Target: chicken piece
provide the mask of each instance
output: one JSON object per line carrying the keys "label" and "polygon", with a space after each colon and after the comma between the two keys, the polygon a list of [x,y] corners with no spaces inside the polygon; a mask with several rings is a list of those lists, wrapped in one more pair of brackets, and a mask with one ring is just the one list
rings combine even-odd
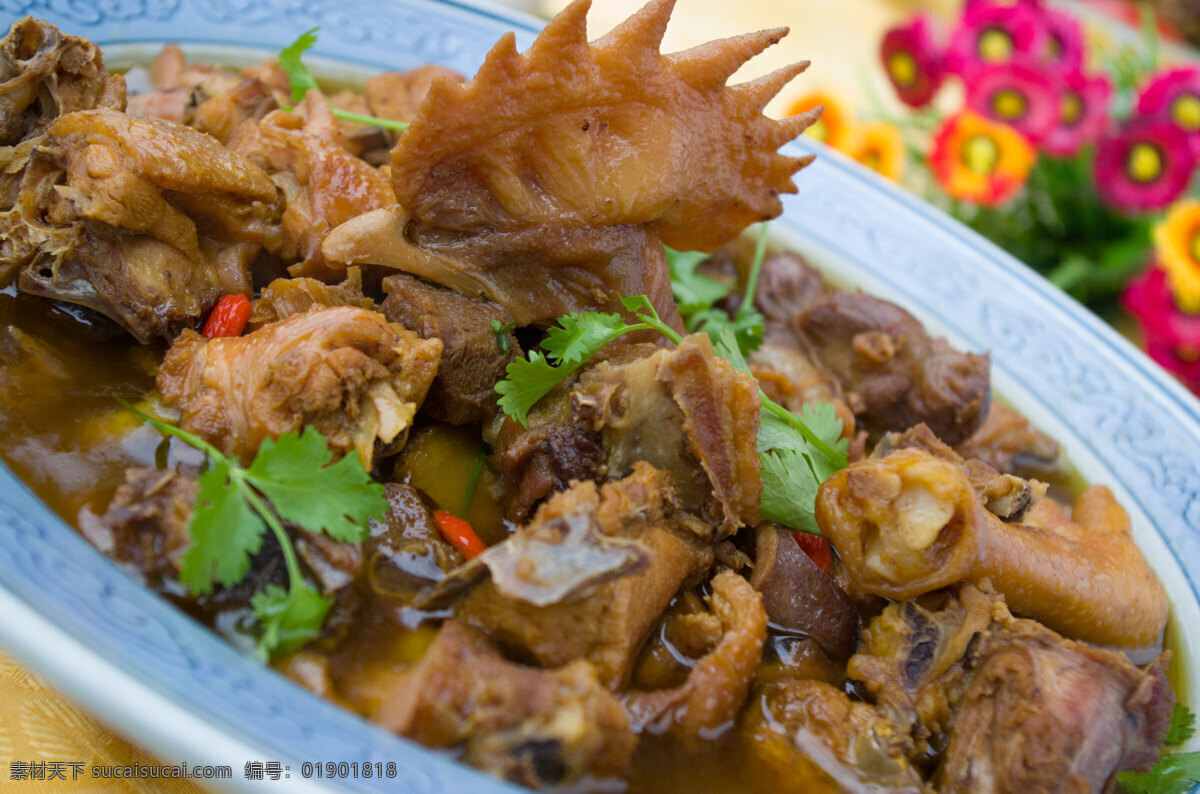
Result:
{"label": "chicken piece", "polygon": [[703,333],[686,336],[676,350],[659,349],[651,355],[631,362],[604,361],[583,374],[571,394],[581,418],[600,434],[607,457],[607,476],[620,477],[640,460],[674,473],[684,507],[719,526],[719,536],[731,535],[741,526],[757,524],[761,484],[757,443],[760,402],[754,377],[736,371],[729,362],[713,354],[710,339]]}
{"label": "chicken piece", "polygon": [[815,791],[838,791],[856,794],[926,794],[930,791],[906,755],[909,743],[904,731],[868,704],[852,701],[845,693],[825,682],[789,680],[770,684],[762,690],[739,733],[768,781],[762,788],[782,794],[804,794]]}
{"label": "chicken piece", "polygon": [[199,132],[154,119],[138,119],[113,110],[89,110],[61,116],[40,137],[0,154],[9,156],[0,184],[0,224],[5,241],[0,247],[0,271],[19,272],[21,291],[85,305],[111,317],[141,342],[168,337],[195,322],[224,293],[250,291],[249,264],[271,233],[268,217],[277,194],[266,173]]}
{"label": "chicken piece", "polygon": [[839,381],[861,425],[875,440],[888,431],[902,431],[919,423],[926,423],[943,442],[952,445],[962,442],[977,430],[987,413],[990,400],[990,361],[988,355],[964,354],[954,349],[943,339],[930,337],[920,322],[898,306],[862,293],[835,293],[808,306],[799,318],[805,344],[817,362]]}
{"label": "chicken piece", "polygon": [[631,692],[626,695],[625,705],[638,729],[658,734],[671,731],[691,742],[709,739],[718,731],[731,725],[745,701],[754,672],[760,662],[767,633],[767,615],[760,596],[743,577],[725,570],[712,579],[709,602],[712,613],[720,620],[721,638],[714,649],[696,662],[684,684],[672,689],[647,692]]}
{"label": "chicken piece", "polygon": [[764,341],[748,358],[748,363],[761,388],[769,397],[793,412],[800,413],[805,405],[815,406],[824,403],[832,404],[838,417],[843,421],[842,437],[853,438],[855,429],[855,416],[845,401],[839,383],[816,366],[809,357],[796,348],[768,341]]}
{"label": "chicken piece", "polygon": [[853,654],[858,644],[861,622],[859,615],[848,595],[802,550],[789,531],[781,530],[768,521],[756,526],[754,567],[750,582],[762,595],[764,605],[773,625],[778,629],[791,633],[797,633],[814,639],[831,660],[844,661]]}
{"label": "chicken piece", "polygon": [[792,348],[798,347],[803,336],[800,317],[808,306],[824,298],[828,294],[822,274],[810,265],[802,256],[793,252],[779,252],[766,257],[763,262],[755,298],[755,306],[764,317],[764,342]]}
{"label": "chicken piece", "polygon": [[[512,329],[512,316],[501,307],[484,299],[472,299],[440,286],[403,274],[396,274],[384,280],[383,287],[388,296],[380,308],[387,318],[414,330],[422,337],[441,339],[443,346],[441,364],[425,404],[425,410],[435,419],[453,424],[487,423],[497,415],[498,399],[494,384],[505,378],[507,365],[522,352]],[[506,330],[503,335],[508,349],[502,349],[493,323]]]}
{"label": "chicken piece", "polygon": [[983,424],[974,434],[955,447],[958,454],[967,459],[979,459],[1001,473],[1013,474],[1023,477],[1053,477],[1062,475],[1062,467],[1059,462],[1060,446],[1055,440],[1033,427],[1024,416],[1003,404],[993,403]]}
{"label": "chicken piece", "polygon": [[190,115],[198,107],[211,98],[234,91],[242,79],[237,72],[216,65],[188,63],[185,55],[177,44],[167,43],[153,59],[149,71],[153,92],[130,95],[127,109],[131,115],[156,118],[180,124],[190,124]]}
{"label": "chicken piece", "polygon": [[435,79],[441,77],[455,83],[463,83],[464,77],[457,72],[435,64],[428,64],[403,72],[385,72],[369,79],[365,86],[365,96],[370,114],[380,118],[407,122],[411,121],[430,90]]}
{"label": "chicken piece", "polygon": [[[486,577],[457,608],[458,618],[483,629],[501,645],[544,666],[557,666],[580,657],[592,662],[602,683],[615,690],[624,684],[639,648],[678,591],[697,583],[713,562],[698,521],[681,513],[669,475],[640,462],[628,478],[598,487],[592,482],[576,482],[569,491],[553,496],[539,508],[532,522],[467,564]],[[482,578],[466,570],[463,575],[468,586]]]}
{"label": "chicken piece", "polygon": [[302,105],[303,113],[273,111],[256,123],[242,123],[227,141],[231,150],[243,155],[267,171],[286,199],[286,207],[282,215],[282,238],[271,250],[291,265],[288,272],[295,276],[308,276],[326,280],[337,280],[341,272],[327,269],[321,251],[322,241],[331,229],[356,216],[394,203],[395,195],[383,174],[348,151],[343,133],[322,95],[313,90]]}
{"label": "chicken piece", "polygon": [[490,774],[533,788],[567,785],[586,776],[594,781],[623,777],[629,769],[636,740],[620,703],[600,685],[591,666],[580,659],[551,672],[506,662],[482,632],[453,620],[445,623],[423,661],[413,668],[371,718],[385,728],[430,747],[461,747],[464,761]]}
{"label": "chicken piece", "polygon": [[166,353],[156,381],[166,403],[182,410],[181,425],[230,455],[248,463],[264,439],[312,426],[322,433],[334,453],[356,452],[368,471],[378,448],[388,452],[403,445],[407,432],[436,372],[442,344],[436,340],[423,340],[375,312],[352,306],[315,307],[242,337],[208,339],[186,330]]}
{"label": "chicken piece", "polygon": [[50,23],[31,17],[25,17],[14,22],[6,35],[0,42],[0,146],[12,146],[41,135],[55,119],[75,111],[102,108],[120,111],[125,109],[125,84],[122,76],[107,73],[99,48],[85,38],[66,35]]}
{"label": "chicken piece", "polygon": [[780,193],[796,191],[790,177],[811,159],[782,157],[775,151],[814,122],[816,113],[775,121],[760,114],[769,99],[807,65],[797,64],[750,83],[726,88],[726,80],[743,62],[779,40],[787,30],[777,29],[711,43],[668,57],[658,51],[674,0],[656,0],[592,45],[586,41],[587,0],[577,0],[551,20],[526,54],[518,54],[511,34],[499,40],[472,81],[462,84],[435,78],[423,104],[393,151],[392,178],[399,205],[357,218],[329,235],[323,248],[328,262],[379,264],[403,270],[471,296],[483,296],[507,309],[520,326],[549,323],[562,314],[600,308],[621,311],[620,297],[644,293],[667,323],[682,327],[671,293],[663,243],[682,250],[713,250],[753,224],[781,213]]}
{"label": "chicken piece", "polygon": [[86,512],[80,522],[81,532],[91,544],[134,576],[157,587],[164,579],[176,577],[182,566],[183,556],[192,543],[188,527],[198,491],[195,473],[147,468],[130,468],[125,473],[125,483],[118,488],[103,516],[98,519]]}
{"label": "chicken piece", "polygon": [[206,99],[193,92],[189,104],[185,107],[184,120],[189,126],[211,135],[223,144],[228,143],[237,127],[247,120],[258,122],[270,112],[278,109],[279,104],[268,86],[256,78],[246,78],[229,90]]}
{"label": "chicken piece", "polygon": [[1079,496],[1069,517],[1045,498],[1027,516],[1024,524],[1007,523],[987,510],[962,468],[919,449],[899,449],[882,458],[861,461],[832,475],[819,489],[816,504],[816,521],[837,550],[856,589],[894,599],[906,599],[959,582],[989,578],[1018,614],[1033,617],[1067,636],[1106,646],[1141,648],[1160,644],[1168,613],[1166,592],[1132,539],[1128,516],[1105,486],[1093,486]]}
{"label": "chicken piece", "polygon": [[367,583],[374,592],[396,600],[407,607],[425,587],[436,584],[465,562],[463,555],[445,540],[439,531],[429,508],[416,490],[406,484],[386,483],[385,496],[389,502],[385,521],[371,520],[369,539],[365,541],[363,550]]}
{"label": "chicken piece", "polygon": [[1034,621],[1012,618],[1002,600],[991,589],[964,585],[956,596],[944,594],[890,606],[865,631],[863,648],[851,661],[848,674],[862,681],[883,711],[917,741],[916,751],[933,760],[945,745],[936,779],[940,792],[1073,791],[1108,792],[1118,770],[1146,769],[1158,759],[1175,701],[1165,676],[1166,653],[1143,672],[1120,654],[1065,640]]}
{"label": "chicken piece", "polygon": [[251,331],[266,324],[272,323],[303,312],[313,307],[353,306],[366,309],[375,309],[375,302],[363,293],[362,277],[360,268],[349,268],[342,284],[332,285],[310,278],[285,278],[275,279],[262,289],[260,296],[253,302],[248,327]]}

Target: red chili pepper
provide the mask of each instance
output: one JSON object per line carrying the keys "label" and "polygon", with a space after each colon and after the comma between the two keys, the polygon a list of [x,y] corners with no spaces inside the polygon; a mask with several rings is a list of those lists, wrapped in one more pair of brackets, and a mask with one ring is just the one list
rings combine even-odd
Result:
{"label": "red chili pepper", "polygon": [[832,556],[830,542],[825,537],[800,531],[796,531],[792,533],[801,549],[823,570],[827,573],[831,573],[832,563]]}
{"label": "red chili pepper", "polygon": [[249,319],[251,312],[251,301],[243,294],[229,294],[220,298],[209,315],[202,332],[205,337],[211,339],[221,337],[236,337],[241,335]]}
{"label": "red chili pepper", "polygon": [[445,538],[469,559],[474,557],[486,550],[487,546],[481,540],[467,521],[444,510],[433,510],[433,515],[439,530]]}

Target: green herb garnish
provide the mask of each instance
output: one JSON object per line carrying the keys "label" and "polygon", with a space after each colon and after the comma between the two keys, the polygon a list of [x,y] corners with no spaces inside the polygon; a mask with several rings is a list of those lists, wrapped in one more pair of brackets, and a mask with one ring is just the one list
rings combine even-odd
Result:
{"label": "green herb garnish", "polygon": [[118,400],[128,410],[163,433],[176,437],[205,454],[209,464],[198,478],[199,491],[189,526],[193,544],[184,555],[180,579],[194,596],[209,593],[218,584],[227,588],[241,581],[250,570],[252,556],[260,550],[265,532],[269,528],[281,546],[289,579],[288,589],[272,584],[253,596],[250,602],[263,630],[258,646],[264,656],[291,651],[318,635],[332,603],[305,582],[293,544],[283,525],[284,520],[309,532],[322,533],[339,542],[359,542],[367,537],[369,518],[383,518],[387,509],[383,486],[373,480],[353,453],[330,465],[332,455],[323,436],[312,427],[263,441],[250,467],[244,467],[195,435],[144,414],[125,401]]}
{"label": "green herb garnish", "polygon": [[1117,780],[1130,794],[1188,794],[1200,780],[1200,752],[1166,754],[1148,773],[1142,773],[1126,771],[1118,773]]}
{"label": "green herb garnish", "polygon": [[506,353],[510,352],[510,343],[508,337],[508,333],[515,327],[515,321],[511,321],[506,324],[502,324],[498,319],[491,319],[490,325],[496,337],[497,346],[502,352]]}
{"label": "green herb garnish", "polygon": [[1191,738],[1195,731],[1196,715],[1184,705],[1177,703],[1174,708],[1169,729],[1164,741],[1168,745],[1176,745],[1181,744]]}
{"label": "green herb garnish", "polygon": [[[297,103],[303,101],[309,90],[320,90],[317,82],[302,62],[302,55],[315,44],[319,27],[315,27],[302,34],[291,44],[281,51],[278,61],[281,68],[288,75],[292,102]],[[348,121],[400,131],[405,129],[409,126],[408,122],[386,119],[339,109],[330,104],[330,108],[334,116]]]}
{"label": "green herb garnish", "polygon": [[[773,402],[760,390],[762,417],[758,439],[763,486],[760,516],[796,530],[820,534],[814,516],[815,497],[820,484],[834,471],[847,465],[845,440],[841,439],[842,423],[831,404],[805,407],[800,416]],[[628,331],[653,328],[678,345],[682,338],[660,319],[645,295],[623,299],[624,308],[635,313],[639,323],[627,324],[619,315],[597,312],[566,315],[550,328],[541,346],[546,354],[530,350],[529,359],[516,359],[508,366],[505,379],[496,385],[501,408],[509,416],[525,424],[528,411],[542,397],[575,372],[602,347]],[[729,360],[736,370],[751,373],[731,323],[717,329],[714,351]]]}
{"label": "green herb garnish", "polygon": [[468,478],[457,516],[466,520],[485,463],[488,451],[485,446],[481,446],[478,452]]}

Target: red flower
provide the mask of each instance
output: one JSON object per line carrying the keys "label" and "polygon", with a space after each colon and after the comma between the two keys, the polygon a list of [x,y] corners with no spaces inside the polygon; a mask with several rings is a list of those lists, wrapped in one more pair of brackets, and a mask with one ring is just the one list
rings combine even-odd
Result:
{"label": "red flower", "polygon": [[931,100],[941,86],[945,75],[943,57],[934,40],[932,19],[926,14],[917,14],[907,24],[890,30],[885,34],[881,46],[881,56],[885,70],[900,99],[910,106],[917,108],[924,106]]}
{"label": "red flower", "polygon": [[1096,184],[1101,197],[1116,209],[1128,211],[1144,211],[1160,209],[1171,203],[1186,187],[1197,160],[1189,144],[1187,132],[1165,120],[1146,117],[1136,117],[1101,139],[1097,149],[1094,168]]}
{"label": "red flower", "polygon": [[1061,157],[1074,156],[1083,146],[1096,140],[1106,129],[1108,122],[1108,114],[1112,99],[1112,84],[1105,75],[1089,77],[1078,71],[1071,71],[1064,76],[1059,97],[1060,107],[1059,122],[1041,142],[1041,147],[1050,154]]}
{"label": "red flower", "polygon": [[979,114],[1012,126],[1033,143],[1038,144],[1059,124],[1061,103],[1059,80],[1025,61],[999,64],[975,63],[968,67],[964,79],[967,89],[967,106]]}
{"label": "red flower", "polygon": [[1192,391],[1200,393],[1200,315],[1186,313],[1177,307],[1170,291],[1164,271],[1154,266],[1132,281],[1126,288],[1122,296],[1122,305],[1137,321],[1143,332],[1148,353],[1154,361],[1176,376]]}
{"label": "red flower", "polygon": [[1003,63],[1019,57],[1036,60],[1045,54],[1048,32],[1035,6],[1025,3],[1006,5],[990,0],[978,0],[965,9],[958,26],[952,35],[945,57],[946,71],[961,75],[975,62]]}
{"label": "red flower", "polygon": [[1046,48],[1046,58],[1052,66],[1067,71],[1074,71],[1082,68],[1084,60],[1085,48],[1082,26],[1073,16],[1062,11],[1042,8],[1039,13],[1047,31]]}
{"label": "red flower", "polygon": [[1141,90],[1137,103],[1138,114],[1165,117],[1188,133],[1194,153],[1200,158],[1200,67],[1190,66],[1157,73],[1150,78]]}

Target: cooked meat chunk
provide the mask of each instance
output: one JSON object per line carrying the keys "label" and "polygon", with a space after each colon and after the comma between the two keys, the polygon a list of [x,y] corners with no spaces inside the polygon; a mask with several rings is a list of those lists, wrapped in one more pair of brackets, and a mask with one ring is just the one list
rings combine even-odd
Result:
{"label": "cooked meat chunk", "polygon": [[843,437],[852,437],[855,429],[855,417],[845,400],[838,382],[815,365],[810,358],[795,347],[766,341],[749,355],[748,362],[763,391],[769,397],[790,410],[799,413],[805,405],[815,406],[824,403],[832,404],[843,423]]}
{"label": "cooked meat chunk", "polygon": [[61,116],[39,138],[7,151],[6,175],[0,178],[0,228],[4,229],[0,271],[21,270],[19,286],[25,292],[82,304],[110,316],[143,343],[173,334],[195,322],[223,293],[250,291],[249,264],[271,232],[267,219],[277,192],[265,173],[202,133],[155,119],[139,119],[112,110],[91,110]]}
{"label": "cooked meat chunk", "polygon": [[256,78],[246,78],[230,89],[205,99],[193,92],[190,99],[193,103],[185,107],[185,122],[196,129],[209,134],[222,143],[227,143],[239,125],[248,120],[256,122],[261,120],[264,116],[280,106],[268,86]]}
{"label": "cooked meat chunk", "polygon": [[814,114],[773,121],[760,113],[768,100],[807,65],[798,64],[742,86],[725,87],[738,65],[779,40],[786,31],[773,30],[713,43],[668,57],[658,51],[673,2],[656,0],[606,36],[590,44],[586,40],[587,0],[577,0],[552,20],[526,53],[518,55],[511,35],[493,48],[475,78],[465,83],[437,79],[392,154],[392,179],[399,206],[362,216],[331,233],[323,249],[329,262],[382,264],[419,276],[471,296],[484,296],[508,310],[520,325],[547,324],[564,313],[600,308],[621,311],[620,297],[645,293],[666,322],[682,327],[671,293],[663,243],[682,250],[712,250],[736,236],[745,226],[781,213],[780,193],[795,191],[791,176],[809,161],[775,153],[816,119]]}
{"label": "cooked meat chunk", "polygon": [[925,794],[930,791],[906,755],[909,743],[904,731],[868,704],[852,701],[845,693],[825,682],[788,680],[768,685],[754,702],[742,730],[743,740],[769,779],[769,790],[783,794],[806,794],[811,791],[837,790],[859,794],[890,792],[897,794]]}
{"label": "cooked meat chunk", "polygon": [[1024,416],[1003,404],[993,403],[985,421],[979,430],[956,447],[956,451],[965,459],[979,459],[1001,473],[1015,474],[1024,477],[1047,477],[1062,473],[1058,462],[1060,447],[1056,441],[1032,426]]}
{"label": "cooked meat chunk", "polygon": [[709,601],[712,613],[719,621],[721,634],[718,642],[712,650],[697,661],[683,684],[671,689],[648,692],[631,692],[626,695],[626,707],[639,729],[654,733],[675,732],[689,741],[696,742],[730,726],[744,703],[756,668],[761,660],[767,632],[767,615],[760,596],[744,578],[730,571],[724,571],[712,579]]}
{"label": "cooked meat chunk", "polygon": [[696,583],[712,562],[712,552],[696,533],[704,530],[695,519],[681,514],[670,475],[641,462],[627,478],[598,487],[592,482],[580,482],[544,503],[531,523],[475,560],[490,568],[491,578],[478,586],[458,607],[459,618],[480,627],[509,650],[548,666],[557,666],[579,657],[592,662],[602,683],[616,690],[623,685],[639,648],[678,591]]}
{"label": "cooked meat chunk", "polygon": [[262,289],[260,296],[253,303],[248,327],[252,330],[263,325],[281,320],[314,307],[352,306],[367,309],[375,309],[375,302],[363,294],[361,270],[357,268],[349,268],[342,284],[330,285],[312,278],[280,278],[272,281]]}
{"label": "cooked meat chunk", "polygon": [[6,35],[0,42],[0,146],[12,146],[40,135],[58,117],[75,111],[103,108],[121,111],[125,109],[125,87],[123,78],[106,72],[99,48],[85,38],[66,35],[49,23],[29,16],[14,22]]}
{"label": "cooked meat chunk", "polygon": [[95,547],[130,573],[153,585],[159,585],[164,578],[175,576],[182,567],[183,556],[191,543],[188,527],[198,490],[195,474],[149,468],[131,468],[125,472],[125,483],[118,488],[103,516],[98,520],[81,521],[81,532]]}
{"label": "cooked meat chunk", "polygon": [[435,79],[442,78],[457,83],[463,82],[463,76],[454,71],[435,64],[428,64],[405,72],[385,72],[369,79],[365,86],[365,95],[370,114],[382,118],[407,122],[411,121],[428,93]]}
{"label": "cooked meat chunk", "polygon": [[822,275],[800,255],[792,252],[780,252],[768,256],[764,259],[755,296],[755,306],[764,317],[764,342],[790,348],[796,348],[804,336],[801,319],[804,310],[810,305],[826,297],[828,293]]}
{"label": "cooked meat chunk", "polygon": [[782,630],[811,637],[832,660],[843,661],[849,658],[857,647],[861,625],[859,615],[848,595],[802,550],[790,531],[782,530],[772,524],[763,522],[755,530],[755,559],[751,583],[762,595],[763,604],[773,625]]}
{"label": "cooked meat chunk", "polygon": [[729,362],[713,354],[710,340],[704,333],[687,336],[676,350],[660,349],[646,357],[629,362],[604,361],[582,375],[572,394],[580,418],[600,434],[607,457],[608,477],[621,476],[640,460],[674,473],[684,507],[719,525],[721,535],[731,535],[740,527],[757,523],[761,487],[757,441],[760,406],[757,383],[751,376],[736,371]]}
{"label": "cooked meat chunk", "polygon": [[1147,768],[1157,760],[1175,702],[1165,677],[1165,655],[1143,672],[1120,654],[1065,640],[1034,621],[1014,619],[994,593],[967,585],[957,598],[942,595],[927,605],[911,602],[889,606],[865,632],[862,652],[851,661],[850,674],[863,681],[882,709],[925,745],[948,742],[936,777],[941,791],[968,792],[1051,791],[1108,791],[1118,770]]}
{"label": "cooked meat chunk", "polygon": [[343,305],[331,308],[315,307],[242,337],[208,339],[186,330],[167,353],[156,380],[167,404],[182,410],[181,426],[207,440],[227,454],[249,461],[263,440],[310,425],[320,431],[336,454],[355,451],[369,471],[378,444],[384,449],[401,446],[436,371],[441,346],[437,340],[424,340],[373,311]]}
{"label": "cooked meat chunk", "polygon": [[[396,274],[384,280],[383,287],[388,296],[380,308],[388,319],[412,329],[424,338],[439,338],[443,345],[441,364],[425,404],[425,411],[436,419],[453,424],[484,423],[496,417],[498,396],[494,388],[496,383],[504,378],[506,366],[522,352],[512,331],[512,316],[501,307],[484,299],[472,299],[438,285],[404,274]],[[493,323],[506,330],[507,349],[501,349]]]}
{"label": "cooked meat chunk", "polygon": [[895,304],[861,293],[834,293],[808,306],[798,318],[807,348],[824,369],[838,380],[862,426],[874,439],[889,431],[902,431],[919,423],[926,423],[941,440],[952,445],[964,441],[978,429],[987,413],[990,396],[989,356],[962,353],[952,348],[944,339],[930,337],[920,322]]}
{"label": "cooked meat chunk", "polygon": [[462,747],[464,761],[493,775],[531,787],[539,788],[570,784],[585,776],[597,781],[626,774],[636,740],[620,703],[601,687],[590,664],[579,660],[549,672],[506,662],[483,633],[452,620],[444,625],[423,661],[411,670],[371,719],[388,729],[432,747]]}
{"label": "cooked meat chunk", "polygon": [[445,540],[438,530],[429,508],[415,489],[405,484],[389,483],[385,486],[385,495],[388,501],[388,512],[385,521],[372,520],[370,536],[363,546],[368,583],[375,592],[398,599],[407,604],[424,588],[439,582],[449,573],[464,563],[464,556]]}
{"label": "cooked meat chunk", "polygon": [[1065,635],[1102,645],[1141,648],[1159,644],[1169,612],[1165,590],[1132,539],[1128,516],[1105,486],[1093,486],[1080,495],[1069,515],[1049,499],[1043,499],[1020,524],[1005,522],[987,510],[969,478],[960,467],[917,449],[899,449],[884,457],[859,462],[832,475],[819,489],[816,506],[817,522],[837,550],[856,589],[894,599],[906,599],[959,582],[989,578],[1018,614],[1036,618]]}
{"label": "cooked meat chunk", "polygon": [[273,111],[257,122],[243,122],[231,135],[228,145],[231,150],[245,156],[269,173],[287,202],[282,217],[282,238],[271,250],[289,264],[290,274],[333,280],[341,275],[326,268],[320,245],[330,229],[363,213],[394,203],[395,197],[386,179],[381,173],[347,149],[344,135],[322,95],[314,91],[301,106],[303,112]]}

